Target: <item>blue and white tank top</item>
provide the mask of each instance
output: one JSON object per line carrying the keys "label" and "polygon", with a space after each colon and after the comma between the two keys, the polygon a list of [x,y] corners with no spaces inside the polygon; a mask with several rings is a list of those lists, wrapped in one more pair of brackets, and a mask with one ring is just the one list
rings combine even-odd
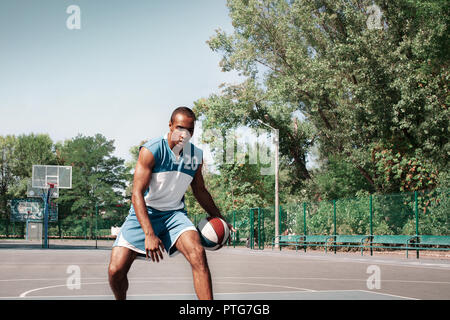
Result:
{"label": "blue and white tank top", "polygon": [[139,148],[145,147],[152,153],[155,159],[155,165],[153,169],[150,184],[144,195],[146,205],[150,207],[161,211],[178,210],[184,208],[184,195],[203,159],[203,151],[189,142],[184,147],[178,158],[170,148],[168,142],[168,133],[163,137],[152,139]]}

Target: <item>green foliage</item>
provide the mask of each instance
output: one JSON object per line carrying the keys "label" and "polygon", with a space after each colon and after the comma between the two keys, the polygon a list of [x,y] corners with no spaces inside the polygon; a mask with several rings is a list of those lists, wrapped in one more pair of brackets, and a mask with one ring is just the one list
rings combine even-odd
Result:
{"label": "green foliage", "polygon": [[68,205],[72,214],[79,216],[94,216],[95,212],[96,204],[102,208],[114,209],[116,205],[124,202],[122,191],[126,188],[126,183],[130,178],[125,166],[124,161],[112,155],[114,149],[113,140],[108,140],[103,136],[98,134],[92,137],[88,137],[81,135],[57,145],[58,155],[58,161],[63,164],[72,166],[72,189],[66,190],[57,202],[63,205]]}
{"label": "green foliage", "polygon": [[436,187],[438,182],[438,172],[435,165],[421,157],[414,156],[410,157],[399,152],[395,153],[393,152],[394,147],[389,148],[384,148],[381,150],[374,151],[374,159],[378,174],[380,175],[375,178],[375,181],[381,190],[385,192],[392,192],[400,189],[400,191],[413,191],[427,189],[432,189]]}
{"label": "green foliage", "polygon": [[418,197],[419,229],[419,234],[440,235],[444,235],[448,234],[450,227],[450,190],[448,189],[441,188],[428,191],[418,193]]}
{"label": "green foliage", "polygon": [[[7,207],[7,201],[16,198],[26,198],[27,187],[31,180],[32,166],[36,164],[57,165],[68,165],[73,167],[72,189],[61,191],[59,198],[54,201],[58,203],[59,219],[64,220],[75,228],[76,223],[80,218],[89,216],[91,220],[95,213],[97,204],[100,220],[104,219],[112,221],[122,220],[127,213],[127,209],[124,205],[127,200],[123,193],[130,176],[122,160],[112,155],[114,150],[113,141],[109,141],[100,134],[90,137],[80,135],[72,139],[54,144],[49,135],[39,134],[0,137],[0,199],[0,218],[9,220],[9,211]],[[117,207],[120,203],[122,207]]]}
{"label": "green foliage", "polygon": [[49,135],[45,134],[36,134],[38,135],[33,134],[26,135],[19,135],[17,138],[17,143],[14,150],[14,156],[17,162],[14,171],[15,176],[27,177],[31,177],[32,171],[32,166],[36,164],[47,165],[53,165],[57,164],[54,149],[54,145]]}
{"label": "green foliage", "polygon": [[321,199],[326,200],[355,197],[358,193],[365,192],[371,193],[375,191],[373,187],[360,173],[354,166],[338,156],[330,156],[321,167],[320,169],[313,172],[313,178],[305,184],[305,190],[307,190],[307,194],[304,200],[312,199],[317,200]]}
{"label": "green foliage", "polygon": [[0,216],[4,218],[10,217],[6,205],[7,201],[14,198],[26,197],[27,186],[30,181],[31,183],[32,164],[56,164],[56,158],[53,148],[53,143],[49,136],[45,134],[28,134],[30,135],[8,136],[4,137],[0,135],[0,151],[1,155],[0,160]]}
{"label": "green foliage", "polygon": [[130,161],[126,162],[125,165],[127,170],[130,174],[128,177],[128,184],[125,191],[125,194],[128,199],[132,199],[131,198],[133,183],[133,178],[134,170],[136,166],[139,156],[140,145],[141,146],[147,142],[147,140],[143,140],[139,145],[131,147],[129,151],[132,157]]}
{"label": "green foliage", "polygon": [[[378,192],[385,192],[385,186],[376,179],[386,173],[384,168],[371,160],[373,145],[391,145],[393,155],[400,153],[403,160],[415,158],[428,169],[441,171],[446,165],[450,151],[448,127],[449,112],[448,85],[448,1],[395,0],[387,2],[375,2],[381,9],[380,28],[368,28],[369,8],[374,2],[367,0],[339,1],[330,0],[316,1],[251,0],[244,2],[237,0],[227,1],[235,32],[228,34],[219,29],[208,41],[210,48],[222,55],[221,66],[223,71],[236,70],[248,78],[240,84],[224,85],[221,95],[211,95],[196,102],[196,110],[205,120],[205,127],[230,128],[241,125],[256,126],[259,119],[280,130],[280,153],[289,161],[294,193],[313,177],[305,165],[305,157],[312,145],[318,145],[322,160],[337,155],[351,166]],[[389,186],[389,191],[413,190],[399,182]],[[292,114],[296,112],[305,116],[296,130]],[[430,186],[429,180],[420,184],[415,184],[414,188],[426,188]],[[424,165],[430,161],[437,167],[432,169]]]}
{"label": "green foliage", "polygon": [[17,142],[16,136],[5,136],[7,137],[0,136],[0,218],[4,219],[8,216],[7,209],[7,203],[11,196],[11,190],[17,182],[17,178],[14,174],[14,166],[17,164],[13,155],[15,146]]}

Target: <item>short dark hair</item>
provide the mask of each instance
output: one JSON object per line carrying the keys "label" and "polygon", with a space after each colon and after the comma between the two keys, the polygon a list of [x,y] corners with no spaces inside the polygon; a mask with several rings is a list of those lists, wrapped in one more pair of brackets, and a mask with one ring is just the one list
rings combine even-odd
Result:
{"label": "short dark hair", "polygon": [[176,108],[172,113],[170,121],[173,123],[174,119],[175,116],[180,113],[184,115],[194,119],[194,121],[196,121],[196,117],[194,113],[190,108],[183,106]]}

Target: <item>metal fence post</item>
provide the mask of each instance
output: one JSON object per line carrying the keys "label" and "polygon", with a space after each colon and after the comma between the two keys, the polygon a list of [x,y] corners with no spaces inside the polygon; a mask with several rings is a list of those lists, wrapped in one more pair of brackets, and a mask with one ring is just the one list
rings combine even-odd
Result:
{"label": "metal fence post", "polygon": [[96,242],[96,250],[98,247],[97,243],[98,239],[98,204],[96,201],[96,214],[95,218],[96,218],[95,224],[95,228]]}
{"label": "metal fence post", "polygon": [[[336,241],[337,228],[336,227],[336,200],[333,200],[333,204],[334,220],[334,233],[335,241]],[[336,244],[335,242],[334,249],[334,253],[336,254]]]}
{"label": "metal fence post", "polygon": [[[304,235],[306,239],[307,232],[306,221],[306,202],[303,202],[303,224],[304,224],[303,229]],[[304,252],[306,252],[306,247],[307,249],[306,243],[305,241],[304,246]]]}
{"label": "metal fence post", "polygon": [[307,232],[306,221],[306,202],[304,202],[303,205],[303,221],[304,226],[303,228],[304,234],[306,237]]}
{"label": "metal fence post", "polygon": [[258,229],[257,227],[258,233],[258,249],[261,249],[261,228],[262,230],[261,225],[261,208],[258,207]]}
{"label": "metal fence post", "polygon": [[[418,192],[416,191],[414,192],[415,210],[415,219],[416,235],[418,238],[419,234],[419,225],[418,208]],[[419,250],[416,250],[416,256],[418,260],[419,258]]]}
{"label": "metal fence post", "polygon": [[279,224],[278,225],[279,235],[283,233],[282,226],[283,228],[282,223],[282,219],[283,217],[281,204],[280,206],[279,204],[278,217],[279,215],[278,220]]}
{"label": "metal fence post", "polygon": [[252,249],[253,249],[254,245],[254,213],[253,209],[250,209],[250,227],[249,244],[249,248]]}
{"label": "metal fence post", "polygon": [[372,240],[373,234],[373,204],[372,195],[370,195],[369,199],[370,217],[370,251],[371,257],[373,254]]}
{"label": "metal fence post", "polygon": [[[236,212],[237,211],[233,210],[233,228],[236,229]],[[235,248],[235,247],[237,232],[235,232],[233,236],[233,248]]]}

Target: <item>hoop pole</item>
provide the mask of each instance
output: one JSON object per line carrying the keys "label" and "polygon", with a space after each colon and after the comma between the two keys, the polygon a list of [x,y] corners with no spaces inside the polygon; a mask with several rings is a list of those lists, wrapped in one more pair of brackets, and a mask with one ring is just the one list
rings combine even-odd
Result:
{"label": "hoop pole", "polygon": [[49,203],[51,188],[50,186],[47,193],[43,195],[43,199],[45,204],[44,217],[44,239],[43,248],[48,248],[48,230],[49,210]]}
{"label": "hoop pole", "polygon": [[47,193],[43,193],[43,199],[45,204],[44,217],[44,239],[43,248],[49,248],[48,239],[48,233],[49,213],[49,206],[51,190],[56,186],[52,183],[48,183],[49,187]]}

